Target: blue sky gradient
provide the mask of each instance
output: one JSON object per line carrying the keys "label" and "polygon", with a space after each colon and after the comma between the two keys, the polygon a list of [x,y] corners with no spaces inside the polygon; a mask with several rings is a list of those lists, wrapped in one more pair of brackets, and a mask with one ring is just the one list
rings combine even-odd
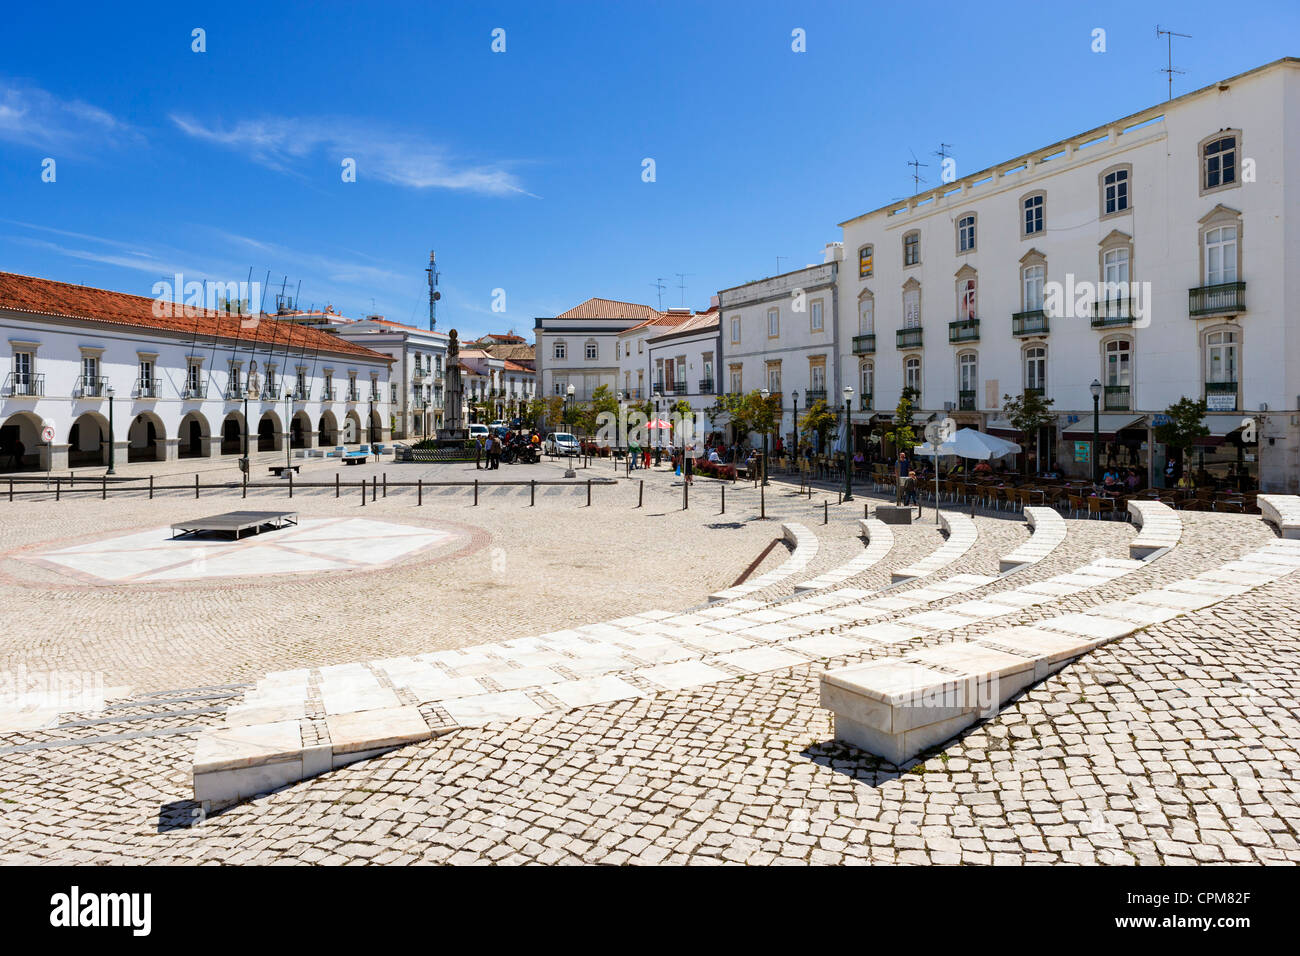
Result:
{"label": "blue sky gradient", "polygon": [[[436,247],[443,276],[439,329],[530,332],[534,317],[561,311],[592,295],[658,304],[654,281],[664,278],[663,305],[702,308],[721,289],[810,262],[840,233],[835,223],[912,193],[909,148],[938,182],[938,143],[952,143],[959,176],[1164,100],[1165,44],[1154,35],[1157,22],[1194,36],[1175,43],[1176,95],[1300,50],[1300,3],[1013,3],[917,7],[855,3],[252,4],[34,4],[10,5],[0,43],[0,269],[148,295],[164,274],[217,279],[302,282],[301,304],[424,324],[427,314],[424,264]],[[357,183],[340,181],[344,157],[357,159]],[[191,29],[206,30],[207,53],[191,52]],[[57,182],[41,182],[43,158],[57,160]],[[491,52],[491,31],[506,29],[506,53]],[[1107,53],[1090,50],[1095,27],[1106,29]],[[807,53],[791,51],[793,29],[806,30]],[[646,156],[656,161],[656,182],[641,181]],[[493,313],[493,289],[505,289],[505,313]]]}

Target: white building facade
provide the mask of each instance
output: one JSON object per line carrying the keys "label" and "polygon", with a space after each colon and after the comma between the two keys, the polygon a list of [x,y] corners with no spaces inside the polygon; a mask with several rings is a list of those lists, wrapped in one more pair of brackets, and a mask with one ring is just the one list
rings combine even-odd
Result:
{"label": "white building facade", "polygon": [[658,334],[651,335],[646,342],[647,356],[655,392],[662,396],[661,404],[663,412],[683,399],[688,402],[695,413],[704,413],[716,404],[721,385],[717,372],[721,348],[718,311],[712,310],[693,316],[671,327],[651,329]]}
{"label": "white building facade", "polygon": [[379,316],[370,316],[363,320],[331,326],[330,331],[344,339],[392,358],[392,371],[388,383],[391,426],[393,438],[416,439],[434,435],[441,426],[444,406],[445,366],[449,338],[448,334],[394,322]]}
{"label": "white building facade", "polygon": [[537,383],[540,397],[566,396],[569,385],[574,385],[574,400],[587,402],[598,387],[605,385],[613,395],[623,388],[619,335],[627,329],[658,317],[662,314],[647,306],[598,298],[593,298],[555,317],[538,317],[535,322]]}
{"label": "white building facade", "polygon": [[777,433],[789,444],[794,438],[797,420],[813,402],[824,401],[833,409],[843,402],[839,340],[841,335],[839,300],[840,250],[837,243],[828,245],[823,263],[718,292],[721,358],[719,363],[720,389],[732,395],[765,389],[782,400]]}
{"label": "white building facade", "polygon": [[1286,265],[1300,261],[1300,191],[1286,188],[1287,163],[1300,160],[1300,61],[1282,60],[1075,136],[842,223],[846,263],[838,279],[841,302],[839,376],[870,402],[855,413],[855,423],[891,414],[905,384],[920,391],[917,409],[995,431],[1011,431],[1000,415],[1004,397],[1035,389],[1054,401],[1059,422],[1041,436],[1025,436],[1039,467],[1090,475],[1094,380],[1100,385],[1100,463],[1134,467],[1160,484],[1166,462],[1151,430],[1181,396],[1208,401],[1211,436],[1196,449],[1189,468],[1246,469],[1266,491],[1300,491],[1300,270]]}
{"label": "white building facade", "polygon": [[249,316],[201,311],[156,315],[154,299],[0,272],[0,334],[4,336],[3,385],[0,389],[0,469],[56,469],[124,462],[242,454],[246,433],[250,452],[274,450],[387,440],[389,357],[314,328],[278,322],[271,315]]}

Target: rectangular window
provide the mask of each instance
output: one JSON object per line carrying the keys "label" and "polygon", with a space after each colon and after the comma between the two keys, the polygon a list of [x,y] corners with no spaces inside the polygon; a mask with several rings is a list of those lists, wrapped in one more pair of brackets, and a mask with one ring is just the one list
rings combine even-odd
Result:
{"label": "rectangular window", "polygon": [[188,366],[186,387],[190,390],[191,394],[196,394],[199,390],[201,379],[201,366],[197,363],[190,363]]}
{"label": "rectangular window", "polygon": [[1107,251],[1103,257],[1104,268],[1103,273],[1104,287],[1098,299],[1105,301],[1116,301],[1128,297],[1129,269],[1129,251],[1126,247]]}
{"label": "rectangular window", "polygon": [[1226,136],[1207,144],[1204,151],[1204,188],[1208,190],[1236,183],[1236,136]]}
{"label": "rectangular window", "polygon": [[1027,349],[1025,356],[1025,389],[1041,389],[1045,394],[1045,384],[1046,368],[1045,349],[1039,348]]}
{"label": "rectangular window", "polygon": [[870,298],[861,300],[859,310],[859,334],[862,335],[874,333],[874,301]]}
{"label": "rectangular window", "polygon": [[826,371],[824,365],[815,365],[810,367],[810,388],[813,392],[822,393],[825,391],[826,383]]}
{"label": "rectangular window", "polygon": [[1024,202],[1024,234],[1027,236],[1039,233],[1044,231],[1044,197],[1040,195],[1028,197]]}
{"label": "rectangular window", "polygon": [[768,337],[770,338],[779,336],[779,309],[770,309],[768,312]]}
{"label": "rectangular window", "polygon": [[811,329],[814,331],[824,331],[824,326],[823,305],[822,301],[818,300],[811,303]]}
{"label": "rectangular window", "polygon": [[920,326],[919,305],[920,293],[919,289],[913,289],[905,292],[903,301],[904,309],[904,328],[915,328]]}
{"label": "rectangular window", "polygon": [[598,346],[595,342],[590,342],[585,344],[585,356],[587,360],[596,360],[598,357]]}
{"label": "rectangular window", "polygon": [[1107,174],[1104,178],[1104,208],[1107,215],[1129,209],[1129,181],[1127,169],[1118,169]]}
{"label": "rectangular window", "polygon": [[84,384],[87,386],[92,386],[98,374],[98,359],[93,356],[83,356],[82,363],[82,374],[84,378]]}
{"label": "rectangular window", "polygon": [[567,346],[565,342],[556,342],[554,345],[554,358],[557,360],[565,360],[567,357]]}
{"label": "rectangular window", "polygon": [[19,386],[30,386],[32,379],[33,357],[31,352],[15,352],[14,357],[14,385]]}
{"label": "rectangular window", "polygon": [[1210,285],[1237,281],[1238,274],[1237,263],[1237,228],[1233,226],[1225,226],[1208,230],[1205,234],[1205,284]]}
{"label": "rectangular window", "polygon": [[767,386],[770,392],[775,395],[781,392],[781,369],[779,364],[769,365],[767,370],[768,376],[768,381]]}
{"label": "rectangular window", "polygon": [[741,332],[740,317],[731,317],[731,341],[734,345],[740,343],[741,337]]}
{"label": "rectangular window", "polygon": [[864,245],[859,252],[859,272],[860,278],[868,278],[872,276],[873,270],[873,245]]}
{"label": "rectangular window", "polygon": [[1045,267],[1040,265],[1026,266],[1023,272],[1023,310],[1028,311],[1038,311],[1043,309],[1044,297]]}
{"label": "rectangular window", "polygon": [[904,236],[904,265],[908,266],[919,264],[919,233],[911,233]]}
{"label": "rectangular window", "polygon": [[741,367],[731,367],[729,370],[729,393],[735,395],[742,394],[742,371]]}
{"label": "rectangular window", "polygon": [[958,252],[965,252],[975,250],[975,217],[972,215],[961,218],[958,223]]}

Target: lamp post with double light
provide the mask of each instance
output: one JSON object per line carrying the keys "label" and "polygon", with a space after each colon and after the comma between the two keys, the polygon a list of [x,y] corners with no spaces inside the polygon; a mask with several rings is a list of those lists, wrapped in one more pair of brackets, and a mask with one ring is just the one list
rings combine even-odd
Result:
{"label": "lamp post with double light", "polygon": [[768,401],[771,394],[769,389],[765,387],[759,391],[764,404],[763,431],[763,454],[761,462],[762,476],[762,485],[766,486],[768,483],[768,435],[769,427],[767,421],[767,417],[770,412],[768,405]]}
{"label": "lamp post with double light", "polygon": [[[571,430],[573,427],[572,419],[573,411],[573,406],[576,390],[574,385],[571,383],[567,385],[566,394],[566,424]],[[576,473],[573,467],[572,460],[572,445],[570,442],[568,452],[569,460],[564,477],[569,478],[575,477]],[[572,439],[572,432],[570,436]]]}
{"label": "lamp post with double light", "polygon": [[107,387],[106,392],[109,402],[108,466],[106,475],[115,475],[114,422],[114,400],[115,390],[111,385]]}

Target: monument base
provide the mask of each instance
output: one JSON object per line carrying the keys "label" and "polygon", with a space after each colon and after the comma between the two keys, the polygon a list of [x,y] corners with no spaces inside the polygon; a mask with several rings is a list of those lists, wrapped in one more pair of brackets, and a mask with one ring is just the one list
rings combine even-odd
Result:
{"label": "monument base", "polygon": [[882,523],[892,525],[911,525],[913,518],[913,506],[900,506],[880,505],[875,508],[875,515]]}

